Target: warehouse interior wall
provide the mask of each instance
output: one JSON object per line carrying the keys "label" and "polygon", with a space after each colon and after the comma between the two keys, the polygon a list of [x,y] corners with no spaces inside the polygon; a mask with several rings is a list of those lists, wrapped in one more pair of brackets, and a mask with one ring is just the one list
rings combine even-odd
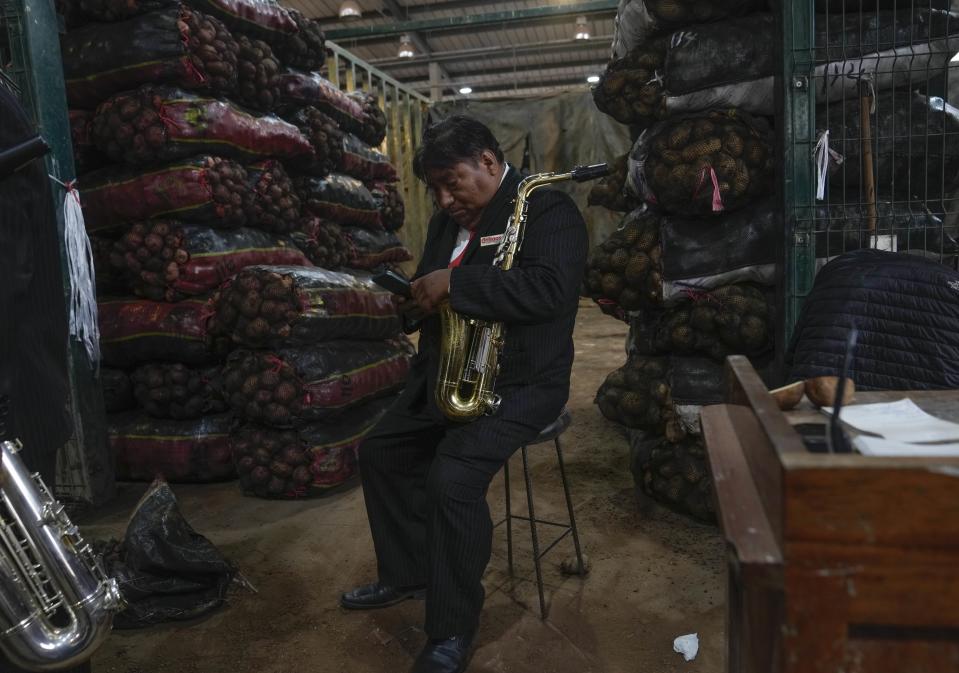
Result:
{"label": "warehouse interior wall", "polygon": [[[575,166],[610,161],[628,151],[631,144],[627,127],[598,111],[589,92],[583,91],[519,100],[477,101],[467,100],[434,104],[431,109],[432,121],[457,113],[470,115],[487,125],[498,139],[509,163],[515,167],[522,167],[528,138],[530,154],[529,169],[531,173],[565,171]],[[556,186],[571,195],[583,214],[589,230],[591,247],[599,244],[619,225],[622,215],[598,206],[587,206],[587,196],[595,182],[583,183],[562,183]]]}

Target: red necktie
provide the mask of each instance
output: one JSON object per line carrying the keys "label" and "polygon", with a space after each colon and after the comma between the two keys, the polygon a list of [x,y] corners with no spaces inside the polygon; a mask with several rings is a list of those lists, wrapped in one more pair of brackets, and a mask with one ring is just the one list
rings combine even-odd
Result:
{"label": "red necktie", "polygon": [[450,262],[448,266],[451,269],[459,266],[469,246],[475,235],[475,230],[471,230],[470,233],[469,238],[466,245],[457,257]]}

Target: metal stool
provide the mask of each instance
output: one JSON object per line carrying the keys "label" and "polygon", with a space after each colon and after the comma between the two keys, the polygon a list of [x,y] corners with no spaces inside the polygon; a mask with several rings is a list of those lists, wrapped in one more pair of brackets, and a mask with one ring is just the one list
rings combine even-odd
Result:
{"label": "metal stool", "polygon": [[[580,544],[563,459],[560,436],[569,426],[572,420],[570,412],[565,407],[559,417],[528,444],[521,448],[528,506],[528,517],[512,514],[510,489],[509,462],[504,465],[506,516],[495,525],[507,524],[507,542],[509,574],[513,576],[513,567],[512,520],[528,521],[530,525],[536,578],[542,619],[546,618],[548,613],[545,600],[541,566],[541,558],[560,542],[568,534],[572,534],[578,565],[577,569],[580,576],[585,574]],[[528,446],[553,440],[556,451],[569,518],[569,523],[561,523],[537,519],[535,514],[532,489],[528,461]],[[537,524],[547,525],[562,528],[563,532],[542,551],[540,551]]]}

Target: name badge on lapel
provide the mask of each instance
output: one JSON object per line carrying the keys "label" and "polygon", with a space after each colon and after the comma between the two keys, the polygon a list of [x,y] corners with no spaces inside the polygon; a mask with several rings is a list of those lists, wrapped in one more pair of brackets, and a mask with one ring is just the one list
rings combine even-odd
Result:
{"label": "name badge on lapel", "polygon": [[495,235],[485,236],[481,237],[480,243],[481,247],[485,247],[493,245],[497,245],[501,243],[503,238],[504,234],[497,234]]}

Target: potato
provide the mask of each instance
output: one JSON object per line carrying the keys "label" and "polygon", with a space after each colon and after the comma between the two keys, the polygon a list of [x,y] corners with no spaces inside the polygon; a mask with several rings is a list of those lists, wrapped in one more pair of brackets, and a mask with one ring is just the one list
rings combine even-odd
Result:
{"label": "potato", "polygon": [[[833,406],[835,399],[838,382],[838,377],[834,376],[823,376],[809,379],[805,381],[804,389],[806,395],[810,400],[814,404],[818,407]],[[854,398],[855,390],[855,385],[853,379],[847,378],[844,391],[842,403],[844,406],[850,404]]]}

